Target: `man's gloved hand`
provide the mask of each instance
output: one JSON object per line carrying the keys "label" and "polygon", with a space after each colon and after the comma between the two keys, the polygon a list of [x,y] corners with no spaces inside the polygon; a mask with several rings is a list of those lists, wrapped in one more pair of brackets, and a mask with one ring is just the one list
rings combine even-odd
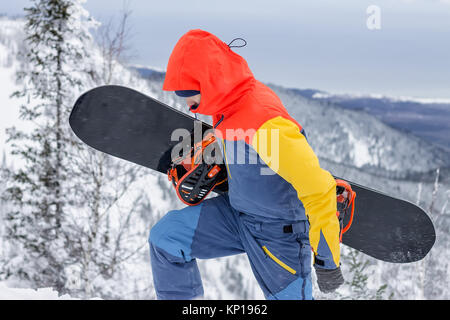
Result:
{"label": "man's gloved hand", "polygon": [[336,290],[340,286],[344,283],[344,279],[341,272],[340,267],[333,269],[326,269],[315,267],[317,277],[317,281],[320,291],[324,293],[330,293]]}

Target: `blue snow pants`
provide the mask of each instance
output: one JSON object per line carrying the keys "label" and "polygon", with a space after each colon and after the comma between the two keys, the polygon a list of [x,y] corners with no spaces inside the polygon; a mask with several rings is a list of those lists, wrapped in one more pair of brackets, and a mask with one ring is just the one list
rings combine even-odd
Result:
{"label": "blue snow pants", "polygon": [[246,253],[257,281],[267,299],[312,299],[311,268],[311,250],[308,237],[309,225],[307,221],[268,220],[239,212],[232,208],[226,195],[222,195],[204,201],[198,205],[168,212],[151,230],[149,239],[151,264],[157,299],[192,299],[203,295],[203,287],[196,259],[210,259],[242,253]]}

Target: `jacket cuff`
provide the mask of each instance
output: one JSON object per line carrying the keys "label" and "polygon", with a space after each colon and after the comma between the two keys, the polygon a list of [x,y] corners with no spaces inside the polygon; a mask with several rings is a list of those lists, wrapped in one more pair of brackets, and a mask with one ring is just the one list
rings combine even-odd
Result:
{"label": "jacket cuff", "polygon": [[316,268],[323,269],[335,269],[339,267],[340,266],[336,266],[333,259],[320,257],[321,256],[316,255],[315,257],[314,255],[314,262],[313,266]]}

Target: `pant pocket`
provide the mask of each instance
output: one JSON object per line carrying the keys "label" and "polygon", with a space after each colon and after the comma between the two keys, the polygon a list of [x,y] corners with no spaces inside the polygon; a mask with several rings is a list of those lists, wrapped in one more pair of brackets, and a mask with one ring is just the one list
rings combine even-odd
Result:
{"label": "pant pocket", "polygon": [[292,274],[294,274],[295,275],[297,273],[295,269],[292,268],[275,256],[267,247],[268,246],[262,246],[262,248],[267,256],[268,256],[275,262],[280,266]]}

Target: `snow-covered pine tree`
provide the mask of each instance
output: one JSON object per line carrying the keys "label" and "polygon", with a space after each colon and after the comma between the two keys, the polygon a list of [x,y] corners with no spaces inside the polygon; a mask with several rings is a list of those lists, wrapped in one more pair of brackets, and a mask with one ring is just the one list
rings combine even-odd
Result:
{"label": "snow-covered pine tree", "polygon": [[[449,190],[445,190],[445,169],[441,175],[441,168],[437,168],[435,172],[434,182],[430,187],[430,197],[429,202],[425,204],[427,211],[435,226],[437,243],[441,245],[439,249],[435,246],[424,259],[417,264],[420,269],[420,291],[422,295],[418,298],[427,299],[440,298],[445,296],[448,291],[450,280],[449,274],[450,270],[448,260],[445,255],[448,254],[448,244],[450,239],[448,230],[449,228],[450,217],[446,212]],[[442,208],[438,208],[438,203],[442,203]]]}
{"label": "snow-covered pine tree", "polygon": [[[126,20],[122,19],[117,32],[120,48],[116,48],[117,36],[111,33],[111,42],[106,41],[110,55],[96,55],[97,49],[87,29],[95,23],[81,6],[82,0],[46,1],[34,1],[34,7],[27,9],[26,26],[27,38],[23,61],[23,69],[17,76],[25,87],[14,95],[18,97],[28,97],[28,104],[21,107],[21,115],[24,120],[35,125],[31,132],[18,131],[12,127],[9,131],[9,141],[12,145],[14,154],[24,160],[25,165],[16,170],[5,170],[9,181],[6,198],[13,201],[16,206],[7,215],[8,242],[14,246],[8,255],[4,257],[1,272],[4,278],[28,280],[29,284],[19,284],[34,287],[53,286],[61,293],[67,292],[75,296],[84,297],[122,298],[127,296],[129,289],[126,283],[140,276],[124,274],[124,262],[133,265],[132,261],[141,259],[149,228],[141,222],[141,204],[142,190],[130,190],[134,181],[138,180],[139,167],[130,165],[87,147],[74,136],[68,125],[68,116],[76,97],[89,87],[105,84],[117,77],[111,69],[102,66],[117,66],[124,43]],[[85,48],[94,55],[90,58]],[[51,232],[52,237],[46,235]]]}
{"label": "snow-covered pine tree", "polygon": [[[4,256],[6,249],[6,244],[4,240],[5,226],[5,214],[8,210],[8,201],[1,197],[5,190],[5,183],[0,184],[0,257]],[[6,159],[6,155],[3,150],[2,157],[0,164],[0,181],[6,181],[6,173],[8,169],[8,165]]]}
{"label": "snow-covered pine tree", "polygon": [[4,277],[28,280],[31,287],[50,286],[63,293],[66,281],[65,267],[71,260],[66,249],[68,240],[63,227],[66,222],[66,208],[71,202],[71,168],[68,155],[70,148],[74,143],[67,124],[67,120],[73,98],[73,93],[80,88],[79,70],[75,70],[87,56],[81,42],[90,36],[87,30],[89,26],[87,13],[81,6],[81,0],[34,0],[32,6],[26,9],[26,52],[23,53],[25,65],[31,69],[18,71],[18,80],[23,83],[23,90],[14,93],[14,97],[28,97],[28,103],[21,106],[20,114],[22,119],[32,124],[33,129],[28,132],[10,128],[8,133],[13,155],[21,158],[25,164],[16,170],[8,172],[9,180],[6,197],[14,203],[14,210],[8,211],[6,227],[8,241],[16,246],[4,263],[3,272]]}
{"label": "snow-covered pine tree", "polygon": [[[141,263],[144,251],[148,256],[147,239],[149,227],[142,218],[143,212],[148,216],[151,211],[142,208],[145,189],[133,185],[139,180],[144,172],[140,167],[97,151],[82,144],[71,157],[76,179],[83,184],[73,188],[76,198],[85,200],[72,208],[74,218],[71,225],[72,239],[70,250],[79,258],[69,269],[71,280],[69,284],[71,293],[86,298],[98,296],[108,299],[128,298],[139,293],[135,287],[130,287],[138,278],[142,291],[147,285],[140,275],[127,273],[124,264],[132,265]],[[129,11],[124,9],[119,25],[116,28],[112,22],[100,28],[99,48],[92,42],[90,46],[100,53],[95,60],[88,62],[95,65],[89,74],[95,80],[93,85],[124,84],[114,70],[123,68],[119,63],[123,58],[126,48]],[[146,267],[149,262],[145,259]]]}
{"label": "snow-covered pine tree", "polygon": [[379,300],[392,299],[394,294],[388,292],[388,288],[387,284],[382,284],[375,288],[369,288],[369,277],[373,276],[373,272],[368,272],[369,262],[361,253],[354,249],[348,248],[342,256],[343,264],[345,267],[344,273],[345,281],[344,285],[349,292],[348,296],[337,293],[337,296],[342,299],[363,300]]}

